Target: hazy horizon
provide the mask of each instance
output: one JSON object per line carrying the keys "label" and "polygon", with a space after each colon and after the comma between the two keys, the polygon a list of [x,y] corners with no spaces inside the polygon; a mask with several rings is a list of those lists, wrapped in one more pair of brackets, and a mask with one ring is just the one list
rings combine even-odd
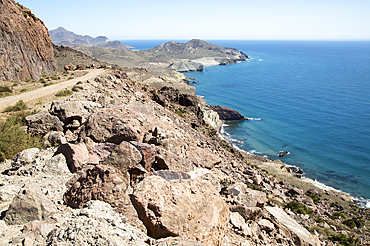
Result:
{"label": "hazy horizon", "polygon": [[277,1],[269,0],[259,1],[237,0],[224,1],[216,0],[211,2],[190,0],[182,2],[166,0],[152,1],[145,0],[131,1],[112,0],[103,2],[94,0],[88,1],[84,0],[80,1],[62,0],[51,1],[31,0],[20,0],[21,4],[28,8],[45,23],[49,30],[53,30],[61,26],[77,34],[93,36],[106,36],[112,40],[139,40],[146,39],[169,40],[188,40],[192,39],[215,40],[322,40],[365,41],[370,40],[370,19],[367,15],[370,11],[370,0],[359,0],[350,2],[346,0],[313,0],[309,2],[286,0]]}

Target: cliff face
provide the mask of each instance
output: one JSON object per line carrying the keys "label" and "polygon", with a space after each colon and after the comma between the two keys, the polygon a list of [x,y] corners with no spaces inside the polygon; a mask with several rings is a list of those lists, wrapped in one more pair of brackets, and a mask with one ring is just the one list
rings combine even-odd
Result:
{"label": "cliff face", "polygon": [[19,4],[17,4],[12,0],[0,0],[0,80],[4,79],[9,80],[23,81],[27,78],[38,79],[42,73],[49,75],[55,71],[59,71],[58,65],[54,56],[53,47],[48,31],[43,22],[32,14],[31,10],[28,9]]}

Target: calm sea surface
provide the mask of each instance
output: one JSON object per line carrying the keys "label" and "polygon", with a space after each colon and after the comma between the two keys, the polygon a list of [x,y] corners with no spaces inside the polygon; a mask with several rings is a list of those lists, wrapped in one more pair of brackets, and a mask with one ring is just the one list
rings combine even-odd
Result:
{"label": "calm sea surface", "polygon": [[[211,40],[214,44],[236,48],[247,54],[251,59],[246,62],[225,66],[214,66],[206,67],[204,72],[196,72],[184,74],[200,81],[195,87],[198,95],[202,95],[209,104],[226,106],[237,110],[246,117],[262,119],[240,122],[226,122],[224,129],[225,133],[240,149],[277,160],[278,151],[288,151],[292,154],[280,158],[284,163],[296,165],[304,170],[304,175],[327,185],[347,192],[354,196],[370,199],[370,42],[352,41],[231,41]],[[164,40],[122,41],[139,49],[151,48],[166,41]]]}

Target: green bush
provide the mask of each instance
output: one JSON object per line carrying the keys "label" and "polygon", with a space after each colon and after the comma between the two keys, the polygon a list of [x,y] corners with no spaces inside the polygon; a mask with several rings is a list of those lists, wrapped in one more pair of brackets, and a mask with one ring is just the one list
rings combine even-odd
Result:
{"label": "green bush", "polygon": [[8,88],[10,87],[0,86],[0,93],[5,92],[13,93],[11,92],[13,92],[12,89]]}
{"label": "green bush", "polygon": [[73,86],[72,91],[77,92],[84,89],[82,88],[84,87],[79,86]]}
{"label": "green bush", "polygon": [[140,88],[144,91],[147,91],[147,88],[145,87]]}
{"label": "green bush", "polygon": [[0,86],[0,98],[3,97],[10,96],[12,93],[13,92],[12,89],[8,88],[10,87]]}
{"label": "green bush", "polygon": [[54,95],[58,97],[68,96],[73,94],[73,92],[67,89],[63,91],[59,91],[59,92]]}
{"label": "green bush", "polygon": [[75,84],[77,85],[82,84],[82,83],[83,82],[79,81]]}
{"label": "green bush", "polygon": [[349,219],[344,221],[341,223],[347,226],[352,229],[356,227],[356,225],[354,221],[352,220],[354,219]]}
{"label": "green bush", "polygon": [[19,111],[26,110],[28,108],[26,104],[22,101],[24,100],[20,100],[13,106],[9,106],[4,109],[4,112],[10,112]]}
{"label": "green bush", "polygon": [[0,161],[4,161],[5,159],[9,159],[19,152],[26,149],[31,148],[42,148],[42,136],[28,134],[20,127],[25,125],[25,117],[34,112],[21,112],[14,116],[9,117],[4,121],[0,122]]}
{"label": "green bush", "polygon": [[320,197],[314,194],[311,194],[307,193],[306,195],[311,198],[314,202],[316,204],[320,201]]}
{"label": "green bush", "polygon": [[303,204],[300,203],[296,201],[292,201],[285,205],[284,208],[288,208],[292,210],[292,211],[296,213],[305,215],[307,214],[311,214],[313,213],[312,209],[308,208]]}
{"label": "green bush", "polygon": [[20,93],[26,92],[27,90],[28,89],[24,88],[20,90]]}
{"label": "green bush", "polygon": [[352,237],[348,237],[347,235],[341,234],[333,234],[335,235],[330,235],[329,238],[334,241],[338,242],[346,246],[356,245],[358,240]]}

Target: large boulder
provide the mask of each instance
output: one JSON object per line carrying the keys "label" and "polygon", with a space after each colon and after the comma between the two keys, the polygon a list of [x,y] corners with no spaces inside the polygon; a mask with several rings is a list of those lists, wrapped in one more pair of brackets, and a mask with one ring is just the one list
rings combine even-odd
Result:
{"label": "large boulder", "polygon": [[210,150],[194,146],[195,147],[190,147],[187,151],[188,158],[195,166],[200,167],[212,169],[215,165],[222,163],[222,159],[217,155],[211,152]]}
{"label": "large boulder", "polygon": [[132,168],[139,164],[142,159],[142,156],[137,148],[131,144],[127,142],[124,141],[120,144],[115,146],[110,154],[104,161],[100,162],[101,164],[106,165],[112,166],[118,169],[123,175],[124,179],[128,182],[129,180],[128,171]]}
{"label": "large boulder", "polygon": [[73,173],[79,170],[86,166],[89,159],[89,153],[84,143],[80,143],[76,144],[67,143],[59,146],[58,151],[57,149],[56,155],[58,154],[62,154],[65,156],[69,170]]}
{"label": "large boulder", "polygon": [[58,117],[54,116],[52,116],[49,112],[43,111],[37,114],[31,115],[30,115],[25,118],[28,127],[28,131],[29,133],[45,135],[47,133],[51,131],[63,131],[63,124],[59,119]]}
{"label": "large boulder", "polygon": [[40,151],[38,148],[31,148],[22,151],[18,153],[12,158],[11,163],[12,169],[18,169],[27,165],[33,164],[35,162],[38,155]]}
{"label": "large boulder", "polygon": [[98,200],[103,201],[112,205],[112,207],[116,208],[120,211],[124,211],[124,207],[128,202],[128,198],[125,192],[127,185],[123,178],[115,168],[103,165],[98,165],[85,169],[83,172],[75,182],[71,183],[69,188],[64,195],[64,202],[68,205],[74,208],[83,208],[90,200]]}
{"label": "large boulder", "polygon": [[300,225],[280,208],[276,207],[270,207],[266,206],[265,209],[270,217],[270,221],[274,223],[276,227],[283,231],[286,236],[294,241],[295,245],[309,246],[313,246],[320,245],[319,240],[318,242],[317,236],[312,235],[309,231]]}
{"label": "large boulder", "polygon": [[221,197],[209,182],[189,179],[172,179],[168,181],[156,175],[152,175],[147,177],[136,186],[132,197],[132,201],[138,213],[139,217],[144,223],[150,235],[155,238],[160,238],[172,236],[178,236],[192,240],[200,241],[208,245],[219,245],[221,242],[227,229],[229,214],[228,207]]}
{"label": "large boulder", "polygon": [[130,110],[122,105],[109,105],[109,106],[98,111],[92,114],[89,118],[85,125],[84,129],[81,131],[80,138],[83,139],[86,137],[90,137],[94,141],[100,143],[105,142],[109,142],[119,144],[123,141],[133,141],[142,142],[143,134],[149,129],[143,129],[146,127],[143,125],[144,121],[135,111]]}
{"label": "large boulder", "polygon": [[78,128],[82,124],[86,122],[88,116],[93,112],[95,108],[99,108],[102,106],[97,103],[85,101],[69,101],[65,102],[61,101],[53,101],[50,111],[60,119],[64,124],[68,124],[72,123],[71,126],[73,128]]}
{"label": "large boulder", "polygon": [[238,183],[231,185],[227,190],[229,197],[230,200],[231,198],[232,203],[238,205],[243,205],[247,207],[263,207],[264,205],[268,200],[265,193],[261,192],[262,191],[253,190],[243,183],[239,182]]}
{"label": "large boulder", "polygon": [[38,220],[44,220],[48,218],[52,214],[57,211],[54,205],[34,184],[27,184],[22,188],[13,200],[5,214],[4,221],[9,225],[19,225],[24,224],[31,221]]}

